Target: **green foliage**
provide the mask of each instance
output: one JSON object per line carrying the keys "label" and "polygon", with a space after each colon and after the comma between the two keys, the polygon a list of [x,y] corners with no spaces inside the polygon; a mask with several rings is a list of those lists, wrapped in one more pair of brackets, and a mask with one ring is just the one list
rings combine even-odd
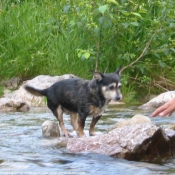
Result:
{"label": "green foliage", "polygon": [[[162,78],[167,79],[171,82],[175,81],[174,75],[175,69],[175,29],[175,2],[172,0],[159,0],[153,1],[137,0],[133,1],[121,0],[83,0],[63,0],[59,1],[53,0],[3,0],[0,4],[1,9],[0,12],[0,64],[1,68],[0,75],[0,80],[18,76],[24,79],[33,77],[39,74],[46,74],[55,75],[59,74],[72,73],[85,78],[92,78],[90,70],[97,70],[110,72],[115,70],[119,65],[126,66],[133,62],[143,53],[143,56],[132,66],[125,70],[122,74],[124,78],[124,93],[127,92],[127,87],[134,92],[135,96],[159,92],[167,89],[172,90],[175,86],[172,82],[170,86],[162,84]],[[148,48],[143,52],[151,37],[152,39]]]}

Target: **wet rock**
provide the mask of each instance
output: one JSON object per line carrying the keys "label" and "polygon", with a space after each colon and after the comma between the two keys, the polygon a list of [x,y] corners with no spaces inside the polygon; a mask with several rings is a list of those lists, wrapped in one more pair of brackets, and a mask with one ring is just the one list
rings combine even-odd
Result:
{"label": "wet rock", "polygon": [[136,124],[129,126],[124,126],[113,130],[106,134],[92,137],[77,138],[69,139],[67,145],[67,149],[75,153],[85,152],[89,152],[108,155],[129,160],[147,160],[152,161],[157,159],[164,158],[172,157],[171,151],[171,142],[169,137],[165,133],[163,129],[151,123],[145,123],[143,124]]}
{"label": "wet rock", "polygon": [[0,111],[3,112],[18,112],[16,111],[21,112],[25,112],[29,110],[30,108],[28,104],[22,101],[13,99],[14,100],[7,98],[0,98]]}
{"label": "wet rock", "polygon": [[167,91],[169,92],[165,92],[152,99],[148,102],[144,104],[139,107],[140,109],[149,110],[153,110],[161,106],[170,100],[174,98],[175,98],[175,91]]}
{"label": "wet rock", "polygon": [[115,125],[108,129],[110,130],[107,131],[110,131],[116,128],[119,128],[125,126],[130,126],[134,124],[150,123],[151,123],[151,121],[149,117],[139,114],[134,116],[130,119],[124,120],[115,124]]}
{"label": "wet rock", "polygon": [[55,123],[55,122],[47,120],[48,121],[45,121],[42,125],[42,133],[44,137],[60,137],[60,133],[59,129],[58,124]]}
{"label": "wet rock", "polygon": [[171,152],[173,158],[175,155],[175,131],[171,129],[167,128],[166,130],[165,128],[165,132],[168,137],[171,141]]}
{"label": "wet rock", "polygon": [[170,125],[169,128],[169,129],[174,130],[175,130],[175,123],[174,123]]}
{"label": "wet rock", "polygon": [[49,87],[56,82],[61,80],[66,79],[75,78],[75,76],[70,74],[65,74],[67,75],[60,76],[56,76],[52,77],[47,75],[42,75],[38,76],[31,80],[29,80],[26,82],[16,91],[14,93],[12,96],[12,99],[25,101],[30,106],[46,106],[45,98],[43,97],[35,96],[27,92],[23,87],[26,84],[35,88],[42,89],[48,88]]}

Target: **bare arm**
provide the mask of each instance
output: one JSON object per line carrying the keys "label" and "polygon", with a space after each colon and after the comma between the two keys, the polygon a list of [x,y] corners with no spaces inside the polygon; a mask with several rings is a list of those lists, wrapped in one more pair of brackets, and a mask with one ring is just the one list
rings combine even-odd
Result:
{"label": "bare arm", "polygon": [[152,114],[151,116],[154,117],[159,116],[163,117],[167,115],[169,116],[173,115],[172,114],[175,110],[175,98],[173,98],[173,99],[169,101],[160,107],[155,110]]}

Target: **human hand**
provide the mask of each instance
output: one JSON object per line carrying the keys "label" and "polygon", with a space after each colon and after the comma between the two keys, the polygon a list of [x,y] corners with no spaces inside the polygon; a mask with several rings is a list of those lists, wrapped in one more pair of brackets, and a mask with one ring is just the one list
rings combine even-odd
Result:
{"label": "human hand", "polygon": [[175,110],[175,98],[173,98],[173,99],[169,101],[160,107],[155,110],[152,114],[151,116],[154,117],[159,116],[163,117],[167,115],[169,116],[173,115],[172,114]]}

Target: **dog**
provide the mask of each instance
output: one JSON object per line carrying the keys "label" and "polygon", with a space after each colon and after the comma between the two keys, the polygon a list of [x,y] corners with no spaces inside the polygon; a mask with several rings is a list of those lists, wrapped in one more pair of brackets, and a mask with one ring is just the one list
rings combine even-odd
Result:
{"label": "dog", "polygon": [[113,73],[108,73],[94,72],[93,80],[85,80],[80,78],[66,79],[59,81],[55,83],[47,89],[39,90],[27,85],[24,86],[25,89],[32,94],[38,96],[45,96],[47,99],[47,104],[48,108],[52,111],[53,115],[57,118],[63,134],[68,138],[69,134],[64,125],[63,118],[63,113],[68,113],[71,117],[71,123],[78,136],[81,137],[85,136],[84,129],[86,117],[90,115],[93,116],[90,126],[89,133],[90,137],[95,135],[95,130],[94,128],[99,119],[100,119],[108,104],[111,100],[118,101],[122,99],[122,95],[120,91],[122,85],[119,73],[120,71],[120,67]]}

